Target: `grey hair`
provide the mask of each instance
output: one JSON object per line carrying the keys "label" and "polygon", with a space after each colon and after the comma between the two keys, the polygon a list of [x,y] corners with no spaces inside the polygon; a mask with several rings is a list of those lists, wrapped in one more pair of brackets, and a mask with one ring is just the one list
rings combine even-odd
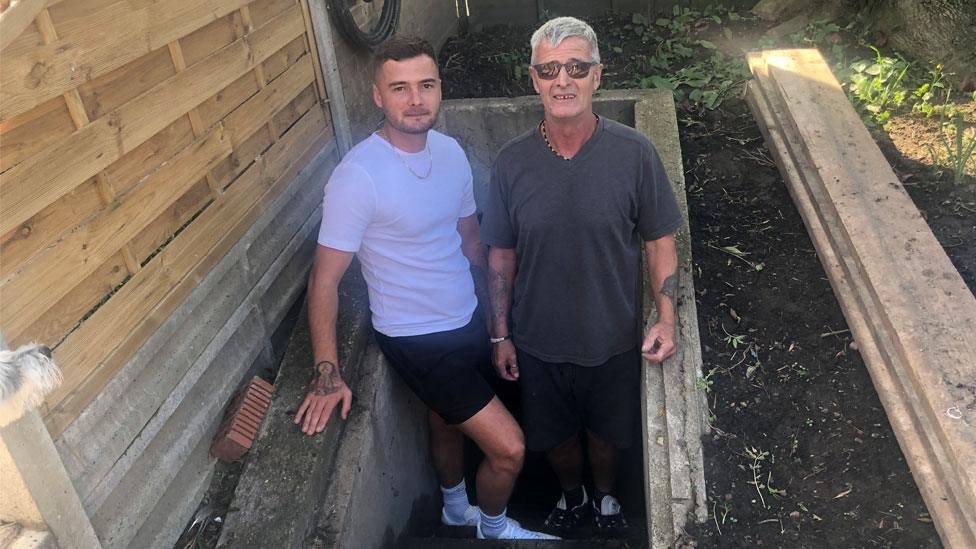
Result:
{"label": "grey hair", "polygon": [[591,61],[599,63],[600,59],[597,36],[592,27],[582,20],[572,17],[565,16],[555,18],[547,22],[534,32],[530,40],[532,52],[532,63],[535,63],[537,48],[544,39],[556,48],[565,38],[578,37],[584,39],[591,45]]}

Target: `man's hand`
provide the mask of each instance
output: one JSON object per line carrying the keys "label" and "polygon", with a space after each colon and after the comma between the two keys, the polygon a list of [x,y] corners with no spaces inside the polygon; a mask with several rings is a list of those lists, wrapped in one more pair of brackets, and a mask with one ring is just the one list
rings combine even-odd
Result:
{"label": "man's hand", "polygon": [[340,414],[344,421],[347,417],[351,406],[352,392],[340,377],[338,367],[330,361],[322,361],[316,367],[316,371],[307,394],[294,419],[295,424],[302,423],[302,432],[307,435],[313,435],[323,431],[333,411],[337,404],[342,403]]}
{"label": "man's hand", "polygon": [[519,372],[517,364],[515,347],[510,339],[493,345],[492,353],[493,357],[493,362],[497,375],[503,379],[511,381],[517,380],[519,376]]}
{"label": "man's hand", "polygon": [[654,363],[660,363],[674,354],[676,350],[675,343],[675,325],[667,323],[660,322],[653,325],[648,331],[644,339],[641,349],[642,357],[647,360]]}

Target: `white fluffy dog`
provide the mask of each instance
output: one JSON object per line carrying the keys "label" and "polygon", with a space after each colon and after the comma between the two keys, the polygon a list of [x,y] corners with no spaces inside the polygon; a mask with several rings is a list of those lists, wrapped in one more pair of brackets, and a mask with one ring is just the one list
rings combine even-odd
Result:
{"label": "white fluffy dog", "polygon": [[0,338],[0,427],[6,426],[20,418],[25,411],[38,407],[49,392],[59,385],[62,379],[60,370],[51,359],[51,350],[45,346],[31,343],[14,350],[7,350]]}

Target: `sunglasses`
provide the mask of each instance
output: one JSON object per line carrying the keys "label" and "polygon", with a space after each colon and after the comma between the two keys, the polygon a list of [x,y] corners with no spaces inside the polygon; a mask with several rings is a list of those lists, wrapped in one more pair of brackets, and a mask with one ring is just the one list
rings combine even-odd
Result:
{"label": "sunglasses", "polygon": [[561,68],[565,68],[568,77],[575,79],[580,79],[586,77],[589,73],[591,68],[599,63],[573,60],[567,63],[562,63],[555,61],[540,64],[532,65],[532,67],[536,72],[539,78],[543,80],[553,80],[557,78]]}

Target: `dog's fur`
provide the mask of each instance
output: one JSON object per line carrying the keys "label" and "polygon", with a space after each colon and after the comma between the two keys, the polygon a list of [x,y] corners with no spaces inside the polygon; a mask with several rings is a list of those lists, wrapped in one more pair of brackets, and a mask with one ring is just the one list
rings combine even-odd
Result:
{"label": "dog's fur", "polygon": [[40,405],[47,394],[61,383],[62,377],[60,371],[51,358],[51,351],[47,347],[31,343],[14,350],[7,350],[0,339],[0,428],[17,420],[27,411]]}

